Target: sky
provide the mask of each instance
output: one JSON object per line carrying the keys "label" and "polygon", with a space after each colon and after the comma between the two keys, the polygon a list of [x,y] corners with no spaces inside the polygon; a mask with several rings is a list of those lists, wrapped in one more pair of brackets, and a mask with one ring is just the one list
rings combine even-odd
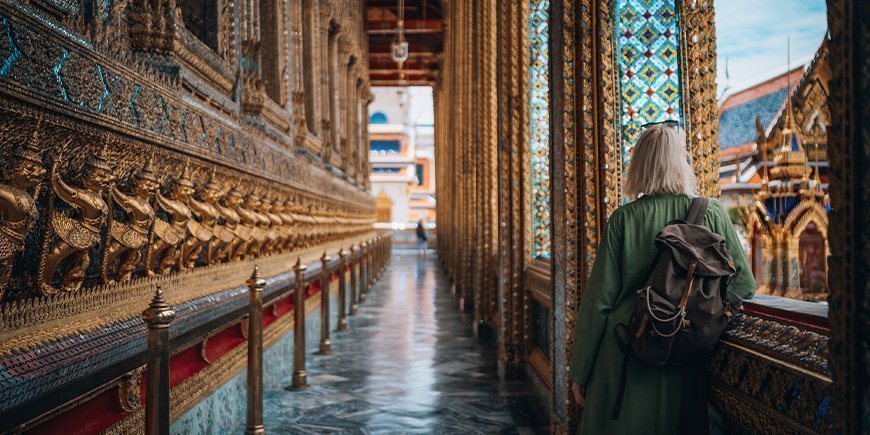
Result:
{"label": "sky", "polygon": [[827,30],[827,22],[825,0],[715,0],[717,36],[717,95],[721,95],[726,84],[725,67],[727,57],[731,88],[739,89],[762,81],[787,69],[787,46],[789,36],[791,40],[791,61],[792,67],[809,61],[819,46]]}

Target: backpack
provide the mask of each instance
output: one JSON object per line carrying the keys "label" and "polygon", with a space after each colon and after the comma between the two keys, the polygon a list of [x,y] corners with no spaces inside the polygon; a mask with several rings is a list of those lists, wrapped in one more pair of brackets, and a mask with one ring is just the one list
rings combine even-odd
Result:
{"label": "backpack", "polygon": [[[696,363],[706,360],[730,320],[739,310],[739,305],[728,302],[727,289],[736,271],[724,237],[702,226],[708,203],[708,198],[695,198],[686,219],[671,221],[657,234],[655,242],[658,252],[643,288],[637,290],[638,298],[627,325],[619,323],[614,329],[614,336],[626,359],[632,354],[643,363],[658,366]],[[624,394],[627,366],[624,359],[618,397],[611,416],[618,419]]]}

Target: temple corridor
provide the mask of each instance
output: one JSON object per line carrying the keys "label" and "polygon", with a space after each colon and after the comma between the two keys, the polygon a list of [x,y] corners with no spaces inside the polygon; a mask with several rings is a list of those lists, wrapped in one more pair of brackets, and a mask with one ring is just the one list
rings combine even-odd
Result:
{"label": "temple corridor", "polygon": [[[870,434],[870,174],[870,0],[145,0],[0,0],[0,435],[178,435],[308,433],[533,433],[572,434],[588,422],[638,423],[647,434],[657,431],[650,421],[685,422],[670,410],[708,417],[711,435],[774,434]],[[707,409],[678,406],[660,395],[631,394],[634,387],[649,392],[651,367],[631,371],[623,331],[643,280],[634,274],[657,259],[655,237],[632,235],[658,219],[624,219],[625,211],[661,194],[707,197],[719,207],[716,227],[729,245],[713,306],[716,336],[705,333],[696,375],[674,396]],[[653,314],[649,296],[633,335],[636,341],[661,339],[669,357],[678,337],[711,329],[689,317],[692,286],[711,279],[697,260],[672,263],[688,283],[667,309],[667,318]],[[667,133],[668,152],[643,153],[644,133]],[[627,405],[621,421],[597,412],[608,401],[620,413],[619,389]],[[739,264],[744,292],[732,292]],[[672,334],[661,334],[652,322],[672,324]],[[661,208],[678,217],[676,200]]]}
{"label": "temple corridor", "polygon": [[[391,263],[360,306],[356,315],[349,317],[348,331],[334,334],[331,355],[313,355],[309,360],[309,389],[298,391],[290,389],[266,389],[264,396],[264,418],[270,433],[283,434],[310,433],[398,433],[409,434],[544,433],[547,417],[543,412],[536,412],[536,398],[528,385],[520,381],[499,382],[494,361],[494,345],[473,338],[470,316],[458,310],[447,279],[438,266],[434,252],[424,257],[411,250],[395,250]],[[282,385],[289,386],[292,380],[288,375]]]}

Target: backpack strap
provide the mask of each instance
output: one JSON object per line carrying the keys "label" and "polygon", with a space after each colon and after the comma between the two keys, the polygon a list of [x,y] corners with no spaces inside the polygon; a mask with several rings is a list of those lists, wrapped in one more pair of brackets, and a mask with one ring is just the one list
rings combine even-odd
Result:
{"label": "backpack strap", "polygon": [[702,225],[704,220],[709,200],[704,197],[695,197],[693,201],[688,213],[686,220],[688,223],[696,225]]}
{"label": "backpack strap", "polygon": [[611,419],[615,420],[619,419],[624,399],[627,378],[628,364],[628,353],[624,353],[623,358],[619,384],[617,392],[617,398],[611,413]]}

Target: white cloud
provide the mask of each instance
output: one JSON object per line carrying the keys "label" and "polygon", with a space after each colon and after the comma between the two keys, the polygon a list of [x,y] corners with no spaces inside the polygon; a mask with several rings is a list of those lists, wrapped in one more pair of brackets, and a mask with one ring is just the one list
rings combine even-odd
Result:
{"label": "white cloud", "polygon": [[725,84],[725,61],[727,57],[731,84],[738,86],[758,82],[778,71],[784,71],[787,63],[787,45],[790,37],[792,66],[796,66],[797,62],[809,59],[818,48],[827,29],[825,0],[792,0],[785,2],[778,0],[715,0],[717,35],[717,63],[718,73],[717,82],[720,94]]}

